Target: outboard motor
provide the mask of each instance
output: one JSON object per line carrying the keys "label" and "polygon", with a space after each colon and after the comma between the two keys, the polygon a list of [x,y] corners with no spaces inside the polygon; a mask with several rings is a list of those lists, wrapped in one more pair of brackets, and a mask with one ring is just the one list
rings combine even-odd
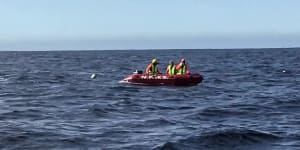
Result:
{"label": "outboard motor", "polygon": [[143,71],[139,70],[136,70],[132,73],[135,74],[143,74]]}

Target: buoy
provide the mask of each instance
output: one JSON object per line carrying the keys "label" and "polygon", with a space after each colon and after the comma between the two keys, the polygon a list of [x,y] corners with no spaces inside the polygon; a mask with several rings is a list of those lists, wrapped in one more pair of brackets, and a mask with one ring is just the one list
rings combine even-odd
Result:
{"label": "buoy", "polygon": [[285,73],[287,71],[283,70],[282,72]]}
{"label": "buoy", "polygon": [[89,77],[92,79],[96,78],[96,74],[93,74]]}

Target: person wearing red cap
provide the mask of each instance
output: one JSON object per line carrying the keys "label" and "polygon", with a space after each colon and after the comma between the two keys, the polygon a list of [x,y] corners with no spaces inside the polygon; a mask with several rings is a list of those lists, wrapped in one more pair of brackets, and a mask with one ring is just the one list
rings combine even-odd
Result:
{"label": "person wearing red cap", "polygon": [[185,59],[181,59],[181,61],[176,67],[176,69],[177,75],[181,75],[188,74],[190,73],[189,68],[186,64]]}

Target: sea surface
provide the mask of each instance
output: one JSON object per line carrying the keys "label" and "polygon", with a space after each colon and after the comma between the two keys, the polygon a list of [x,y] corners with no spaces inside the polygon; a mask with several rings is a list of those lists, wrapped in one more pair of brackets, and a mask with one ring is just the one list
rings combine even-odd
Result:
{"label": "sea surface", "polygon": [[[228,49],[226,50],[153,50],[77,51],[0,52],[0,149],[90,149],[113,150],[234,150],[300,150],[300,49]],[[133,86],[118,82],[136,70],[144,70],[154,57],[158,58],[160,71],[164,72],[169,60],[174,60],[177,64],[181,58],[185,58],[193,73],[201,73],[204,77],[203,82],[197,86],[183,87],[153,86]],[[95,79],[90,78],[92,74],[97,74]]]}

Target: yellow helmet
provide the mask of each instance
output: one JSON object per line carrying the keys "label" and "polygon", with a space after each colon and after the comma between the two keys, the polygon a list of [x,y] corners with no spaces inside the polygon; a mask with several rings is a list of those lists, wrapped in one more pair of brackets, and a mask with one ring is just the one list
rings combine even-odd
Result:
{"label": "yellow helmet", "polygon": [[158,62],[159,61],[155,58],[156,59],[152,59],[152,64],[157,64]]}

